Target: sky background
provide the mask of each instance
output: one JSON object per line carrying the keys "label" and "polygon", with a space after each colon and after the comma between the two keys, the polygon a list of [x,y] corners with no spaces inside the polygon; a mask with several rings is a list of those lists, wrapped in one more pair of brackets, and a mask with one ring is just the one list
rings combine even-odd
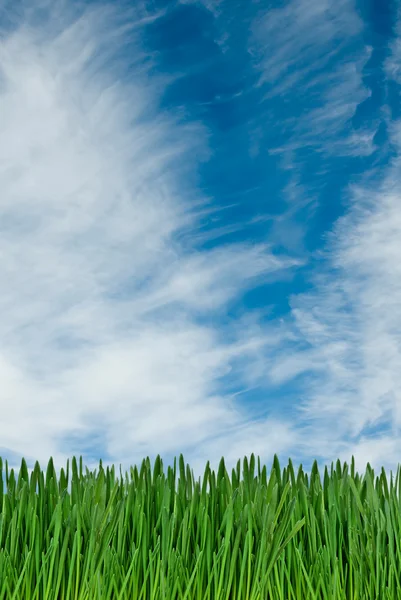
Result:
{"label": "sky background", "polygon": [[309,470],[315,458],[321,468],[338,459],[350,462],[352,454],[360,472],[367,464],[395,471],[401,456],[401,11],[396,0],[310,0],[96,1],[2,0],[0,16],[0,456],[18,469],[23,455],[31,469],[37,459],[44,469],[51,455],[58,469],[80,454],[89,468],[115,463],[125,469],[159,453],[167,465],[181,452],[198,476],[209,459],[214,469],[223,455],[228,467],[254,452],[269,467],[276,452],[284,467],[289,459]]}

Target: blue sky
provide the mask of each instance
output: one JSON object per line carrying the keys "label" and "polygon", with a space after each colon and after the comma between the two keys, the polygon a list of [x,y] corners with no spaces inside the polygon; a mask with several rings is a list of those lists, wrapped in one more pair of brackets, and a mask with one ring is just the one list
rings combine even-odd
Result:
{"label": "blue sky", "polygon": [[321,465],[354,457],[361,471],[367,463],[395,471],[401,454],[401,227],[400,166],[401,14],[396,2],[339,0],[239,1],[233,0],[112,2],[15,1],[0,7],[0,307],[3,318],[0,323],[0,455],[18,468],[23,455],[31,468],[37,459],[44,467],[51,455],[60,468],[71,455],[82,455],[89,468],[112,463],[124,467],[160,453],[167,464],[180,452],[199,474],[208,459],[214,467],[223,455],[229,467],[253,452],[270,465],[274,454],[308,468],[316,458]]}

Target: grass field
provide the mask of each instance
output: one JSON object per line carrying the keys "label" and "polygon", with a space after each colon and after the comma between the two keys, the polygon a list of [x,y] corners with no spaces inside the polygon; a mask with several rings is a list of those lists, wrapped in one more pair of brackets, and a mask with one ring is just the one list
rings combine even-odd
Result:
{"label": "grass field", "polygon": [[270,474],[252,454],[228,474],[222,458],[217,474],[207,463],[203,478],[197,481],[181,455],[165,473],[159,456],[152,466],[149,459],[118,478],[113,467],[91,472],[74,458],[57,480],[52,458],[44,474],[37,462],[30,476],[24,459],[17,476],[9,467],[0,460],[0,599],[165,600],[313,600],[381,600],[401,598],[401,548],[400,471],[388,483],[384,469],[376,478],[369,464],[363,477],[355,473],[354,458],[349,466],[338,462],[325,470],[322,481],[315,461],[309,476],[300,468],[296,475],[291,460],[282,471],[275,455]]}

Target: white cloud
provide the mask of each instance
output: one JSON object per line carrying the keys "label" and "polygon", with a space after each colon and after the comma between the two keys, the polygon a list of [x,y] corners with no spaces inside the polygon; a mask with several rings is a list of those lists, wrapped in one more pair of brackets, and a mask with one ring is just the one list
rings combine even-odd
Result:
{"label": "white cloud", "polygon": [[[291,317],[281,326],[288,334],[277,341],[277,347],[265,363],[266,378],[278,384],[297,382],[298,396],[291,410],[298,437],[296,454],[313,458],[317,453],[328,462],[338,459],[349,461],[354,453],[358,470],[364,471],[367,461],[377,468],[396,469],[400,453],[401,407],[401,215],[400,177],[401,157],[401,129],[399,124],[390,121],[391,113],[388,106],[382,106],[382,115],[387,121],[391,147],[396,156],[388,166],[369,172],[349,190],[350,207],[326,238],[325,250],[317,256],[313,291],[291,297]],[[299,172],[301,160],[297,163],[296,151],[305,144],[327,155],[369,155],[373,148],[373,139],[378,123],[373,123],[370,131],[355,131],[346,126],[360,102],[369,95],[362,82],[362,71],[372,51],[368,48],[341,59],[340,51],[360,34],[362,25],[352,3],[347,0],[340,4],[289,2],[287,7],[267,12],[255,27],[259,64],[263,72],[260,82],[266,89],[266,99],[279,98],[285,103],[288,96],[315,95],[316,107],[305,111],[300,118],[285,122],[290,142],[274,151],[283,155],[283,166]],[[387,77],[399,83],[397,64],[400,37],[399,20],[386,67]],[[317,70],[330,62],[336,65],[329,75],[318,75]],[[304,200],[302,190],[295,198]],[[295,175],[291,189],[298,184]]]}
{"label": "white cloud", "polygon": [[[354,454],[372,461],[377,460],[392,468],[397,464],[401,423],[401,271],[400,263],[401,247],[400,146],[398,141],[398,156],[388,168],[379,186],[370,185],[354,187],[352,205],[348,213],[338,221],[328,240],[321,271],[316,277],[314,291],[292,298],[292,319],[294,338],[302,347],[294,348],[290,358],[283,359],[278,355],[277,366],[270,371],[283,381],[302,374],[302,405],[297,407],[298,419],[312,423],[313,431],[330,436],[330,456]],[[369,440],[367,429],[385,425],[389,431]],[[380,444],[393,451],[386,453],[377,451]],[[393,126],[393,141],[396,145],[398,127]],[[311,449],[318,447],[314,436],[309,444]],[[287,344],[282,352],[290,352]]]}
{"label": "white cloud", "polygon": [[[306,0],[299,2],[287,2],[284,6],[266,11],[265,16],[257,21],[254,28],[257,37],[271,48],[271,52],[263,59],[265,69],[260,82],[280,83],[280,93],[287,91],[297,81],[301,81],[305,78],[309,79],[310,72],[325,65],[332,56],[334,42],[337,46],[334,51],[338,50],[338,41],[344,41],[345,36],[358,34],[362,28],[362,23],[354,8],[353,0],[343,0],[335,5],[326,0],[319,2],[315,0],[311,2]],[[289,67],[297,67],[297,73],[289,72]],[[280,45],[275,46],[274,41],[281,41]],[[298,69],[302,62],[304,69]],[[322,47],[326,52],[322,56]]]}
{"label": "white cloud", "polygon": [[356,50],[353,46],[354,41],[360,39],[363,25],[352,0],[343,0],[334,4],[328,0],[320,1],[291,1],[276,9],[271,9],[255,20],[251,45],[260,74],[259,83],[265,90],[265,100],[267,104],[275,98],[282,102],[284,110],[287,102],[296,98],[301,103],[307,101],[301,114],[283,119],[283,129],[290,134],[290,140],[284,145],[272,150],[289,152],[309,146],[328,155],[342,156],[355,155],[370,155],[375,148],[373,138],[379,124],[374,122],[368,129],[353,130],[350,123],[358,105],[371,95],[362,82],[362,71],[369,58],[371,49]]}
{"label": "white cloud", "polygon": [[[193,458],[226,452],[230,440],[239,440],[231,454],[254,451],[272,453],[274,443],[260,433],[270,420],[241,426],[248,414],[223,393],[218,382],[236,363],[235,381],[241,381],[250,356],[265,343],[263,333],[249,334],[248,322],[239,320],[232,328],[219,328],[214,322],[216,315],[248,286],[297,262],[272,256],[268,246],[228,246],[198,254],[192,246],[179,241],[178,233],[196,231],[195,211],[203,201],[192,186],[190,157],[207,152],[205,133],[199,124],[178,124],[172,117],[157,110],[164,80],[149,76],[148,61],[141,50],[141,26],[152,15],[132,14],[128,25],[112,8],[91,8],[78,17],[58,3],[48,19],[49,5],[42,3],[40,17],[31,5],[18,25],[0,41],[0,308],[1,434],[2,448],[45,465],[51,455],[59,466],[94,440],[114,463],[139,461],[146,455],[184,452]],[[281,448],[291,441],[288,433],[281,437]],[[130,28],[130,48],[124,46]]]}
{"label": "white cloud", "polygon": [[401,61],[400,63],[401,55],[401,9],[399,6],[397,13],[397,17],[394,29],[394,36],[391,42],[390,47],[390,52],[386,59],[385,66],[388,78],[398,84],[401,84]]}

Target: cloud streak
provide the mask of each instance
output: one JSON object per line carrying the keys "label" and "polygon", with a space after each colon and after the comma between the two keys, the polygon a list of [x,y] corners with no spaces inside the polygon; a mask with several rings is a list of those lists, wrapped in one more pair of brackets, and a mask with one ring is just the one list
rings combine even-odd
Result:
{"label": "cloud streak", "polygon": [[[268,152],[282,156],[282,167],[292,173],[287,195],[291,205],[289,213],[304,206],[305,188],[300,181],[308,182],[307,196],[324,204],[326,196],[317,194],[307,173],[316,168],[328,178],[332,166],[337,167],[339,158],[370,157],[377,148],[376,135],[380,126],[385,126],[390,139],[382,144],[380,156],[388,155],[387,165],[371,160],[363,176],[353,175],[353,184],[338,190],[342,199],[347,198],[348,208],[324,236],[325,247],[312,256],[313,273],[310,278],[312,291],[291,296],[291,312],[282,327],[286,334],[278,343],[276,350],[267,360],[269,380],[279,385],[297,384],[298,396],[292,407],[293,421],[297,423],[297,453],[310,456],[318,454],[325,460],[349,460],[354,453],[359,470],[367,463],[395,469],[400,454],[401,350],[400,276],[397,257],[401,255],[400,170],[401,137],[399,124],[392,120],[396,112],[387,93],[376,117],[364,120],[359,110],[374,92],[367,86],[366,74],[379,70],[388,78],[383,85],[399,85],[400,19],[391,45],[372,61],[373,48],[367,46],[362,35],[367,27],[358,14],[353,1],[345,0],[335,6],[327,2],[290,2],[255,18],[251,46],[256,68],[260,75],[258,86],[263,91],[266,120],[270,123],[279,102],[283,119],[277,126],[282,133],[279,144],[267,145]],[[277,219],[288,234],[286,215]],[[378,64],[379,59],[387,51],[386,63]],[[399,86],[396,95],[399,103]]]}
{"label": "cloud streak", "polygon": [[313,446],[323,449],[333,457],[337,455],[344,461],[354,454],[360,469],[368,462],[394,469],[399,461],[401,418],[401,273],[398,258],[401,254],[400,171],[400,124],[391,124],[391,144],[398,152],[380,179],[374,183],[373,174],[366,181],[352,188],[352,203],[348,212],[339,219],[327,240],[320,270],[314,277],[314,292],[292,297],[291,321],[287,321],[297,343],[301,345],[287,361],[280,361],[276,370],[283,380],[299,375],[303,401],[298,407],[300,422],[309,423],[308,429],[318,434],[313,439]]}
{"label": "cloud streak", "polygon": [[359,40],[363,29],[363,23],[356,11],[352,0],[342,0],[339,4],[333,5],[329,2],[290,2],[281,7],[269,11],[255,19],[251,45],[260,75],[258,85],[264,89],[266,102],[279,98],[285,113],[285,106],[296,98],[298,105],[284,121],[284,129],[292,133],[292,137],[284,146],[280,146],[276,151],[303,149],[307,145],[327,155],[342,156],[371,154],[374,149],[373,138],[378,125],[374,123],[369,128],[354,130],[351,121],[359,104],[369,97],[370,92],[363,83],[363,69],[370,57],[371,49],[366,47],[362,53],[355,40]]}

